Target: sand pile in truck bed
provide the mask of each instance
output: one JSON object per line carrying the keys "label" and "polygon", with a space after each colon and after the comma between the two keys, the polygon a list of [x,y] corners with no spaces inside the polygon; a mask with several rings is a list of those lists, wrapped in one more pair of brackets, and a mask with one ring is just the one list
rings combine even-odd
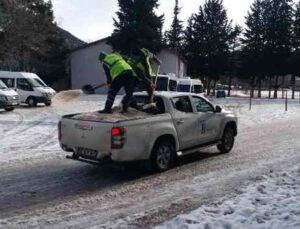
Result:
{"label": "sand pile in truck bed", "polygon": [[82,95],[82,91],[80,90],[69,90],[65,91],[62,91],[55,95],[53,99],[52,100],[53,104],[57,105],[60,104],[76,100],[78,100],[81,95]]}
{"label": "sand pile in truck bed", "polygon": [[72,118],[78,120],[93,121],[112,122],[117,122],[121,120],[128,120],[139,119],[152,116],[152,114],[151,114],[136,110],[136,109],[129,108],[127,113],[121,113],[121,108],[117,108],[117,107],[113,109],[113,113],[111,114],[101,114],[96,111],[94,112],[84,113],[73,116]]}

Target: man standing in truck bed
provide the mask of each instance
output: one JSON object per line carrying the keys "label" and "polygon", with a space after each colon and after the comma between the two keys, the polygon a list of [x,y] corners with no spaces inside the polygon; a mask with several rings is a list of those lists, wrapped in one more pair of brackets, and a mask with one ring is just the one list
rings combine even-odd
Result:
{"label": "man standing in truck bed", "polygon": [[134,77],[134,72],[131,66],[125,61],[121,55],[117,53],[109,54],[109,55],[103,52],[101,52],[99,56],[99,60],[103,63],[103,67],[107,77],[107,82],[110,86],[104,110],[99,111],[99,113],[112,113],[112,107],[114,103],[115,98],[117,94],[123,86],[125,89],[126,95],[121,103],[123,103],[122,112],[125,113],[127,112],[129,100],[130,100],[133,94],[136,80],[136,77]]}
{"label": "man standing in truck bed", "polygon": [[142,88],[146,90],[149,96],[149,101],[146,101],[149,103],[153,94],[155,87],[154,83],[152,81],[153,71],[152,67],[152,63],[153,61],[157,63],[158,65],[162,64],[158,57],[145,48],[140,49],[136,48],[138,49],[133,50],[133,56],[128,62],[131,66],[136,74],[138,78],[142,82],[138,82]]}

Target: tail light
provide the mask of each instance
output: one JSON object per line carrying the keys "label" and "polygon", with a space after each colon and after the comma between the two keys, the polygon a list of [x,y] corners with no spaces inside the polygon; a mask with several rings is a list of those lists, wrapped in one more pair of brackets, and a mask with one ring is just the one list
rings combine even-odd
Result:
{"label": "tail light", "polygon": [[58,136],[59,142],[61,140],[62,136],[62,127],[61,129],[62,125],[61,120],[58,124]]}
{"label": "tail light", "polygon": [[127,129],[124,127],[115,127],[111,129],[111,149],[122,149],[125,143],[126,139],[126,135]]}

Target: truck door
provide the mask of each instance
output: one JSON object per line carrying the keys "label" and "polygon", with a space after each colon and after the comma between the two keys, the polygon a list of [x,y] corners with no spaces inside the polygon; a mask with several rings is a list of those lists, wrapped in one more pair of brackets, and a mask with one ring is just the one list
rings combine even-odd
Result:
{"label": "truck door", "polygon": [[174,113],[173,117],[174,119],[174,124],[176,128],[179,139],[180,145],[180,149],[187,149],[192,147],[195,146],[195,140],[196,136],[195,136],[197,128],[196,129],[195,123],[198,119],[198,114],[193,112],[192,105],[189,96],[182,96],[178,97],[172,98],[172,102],[174,109]]}
{"label": "truck door", "polygon": [[193,106],[197,113],[197,128],[196,135],[198,136],[196,144],[202,144],[210,142],[217,140],[221,122],[220,114],[219,113],[215,113],[215,110],[212,104],[202,98],[197,96],[193,96],[192,99]]}

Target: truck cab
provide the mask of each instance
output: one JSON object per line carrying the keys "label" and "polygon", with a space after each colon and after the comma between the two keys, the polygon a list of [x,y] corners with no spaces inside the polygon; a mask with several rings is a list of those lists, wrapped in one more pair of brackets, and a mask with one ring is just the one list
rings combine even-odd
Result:
{"label": "truck cab", "polygon": [[19,106],[19,97],[17,93],[12,89],[9,89],[0,79],[0,109],[4,109],[7,111],[13,111],[18,104]]}

